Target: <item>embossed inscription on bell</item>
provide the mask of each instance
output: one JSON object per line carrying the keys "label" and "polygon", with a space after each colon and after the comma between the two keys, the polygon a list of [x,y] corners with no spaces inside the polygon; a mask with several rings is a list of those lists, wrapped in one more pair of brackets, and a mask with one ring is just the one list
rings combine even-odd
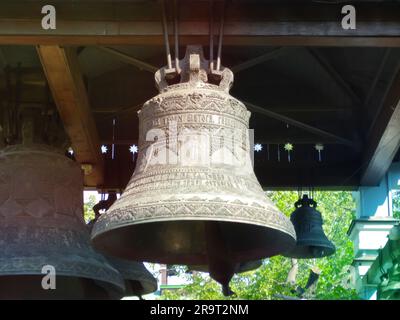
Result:
{"label": "embossed inscription on bell", "polygon": [[[79,165],[46,145],[13,145],[0,151],[0,299],[99,299],[122,298],[124,289],[124,283],[119,273],[99,254],[94,251],[90,244],[89,233],[83,219],[83,176]],[[54,270],[55,287],[45,290],[42,285],[42,281],[46,274],[41,272],[49,266]]]}
{"label": "embossed inscription on bell", "polygon": [[295,243],[295,233],[291,223],[273,204],[266,196],[256,178],[251,164],[248,128],[250,113],[241,102],[228,94],[233,81],[233,74],[228,68],[221,68],[219,84],[209,83],[208,64],[199,47],[189,46],[184,59],[180,61],[181,67],[180,82],[169,85],[165,79],[165,68],[159,70],[155,76],[160,94],[146,102],[139,113],[139,153],[135,172],[122,195],[96,223],[92,232],[92,240],[95,247],[110,254],[129,259],[169,264],[208,265],[210,270],[214,268],[211,260],[224,260],[214,266],[223,273],[228,274],[232,263],[251,261],[281,253],[291,248]]}

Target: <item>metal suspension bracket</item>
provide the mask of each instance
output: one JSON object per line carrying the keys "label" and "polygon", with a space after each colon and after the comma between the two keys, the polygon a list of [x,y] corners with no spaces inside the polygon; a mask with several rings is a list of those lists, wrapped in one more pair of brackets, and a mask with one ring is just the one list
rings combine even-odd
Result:
{"label": "metal suspension bracket", "polygon": [[172,61],[170,48],[169,41],[168,28],[166,8],[165,4],[165,0],[161,0],[162,20],[163,31],[166,53],[167,65],[164,69],[164,77],[168,82],[172,81],[178,77],[180,73],[179,56],[179,44],[178,37],[179,39],[178,30],[178,1],[174,0],[174,35],[175,55],[174,64]]}
{"label": "metal suspension bracket", "polygon": [[213,10],[214,8],[212,0],[210,0],[210,32],[210,71],[209,78],[210,82],[217,84],[222,80],[221,61],[222,48],[222,44],[224,29],[225,18],[225,14],[227,3],[228,2],[224,0],[222,4],[222,11],[220,21],[218,47],[216,65],[214,69],[213,52],[213,39],[214,35],[213,26]]}

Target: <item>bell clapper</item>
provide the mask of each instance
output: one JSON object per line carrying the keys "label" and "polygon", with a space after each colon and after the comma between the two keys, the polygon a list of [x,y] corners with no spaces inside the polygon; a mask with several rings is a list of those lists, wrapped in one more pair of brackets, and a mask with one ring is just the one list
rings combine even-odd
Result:
{"label": "bell clapper", "polygon": [[205,221],[205,234],[208,259],[208,265],[210,277],[222,285],[222,292],[224,296],[230,296],[235,294],[230,288],[229,284],[237,268],[231,257],[231,253],[223,236],[219,223],[215,221]]}

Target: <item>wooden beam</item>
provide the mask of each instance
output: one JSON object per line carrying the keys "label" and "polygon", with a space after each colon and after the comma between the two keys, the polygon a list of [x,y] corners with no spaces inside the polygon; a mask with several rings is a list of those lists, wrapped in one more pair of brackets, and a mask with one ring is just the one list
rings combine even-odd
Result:
{"label": "wooden beam", "polygon": [[55,102],[66,131],[70,138],[72,147],[76,160],[83,165],[91,165],[91,172],[85,175],[85,185],[89,187],[101,186],[103,182],[104,170],[104,165],[100,150],[100,145],[96,126],[90,110],[89,102],[82,76],[79,67],[75,49],[69,48],[63,48],[59,46],[41,46],[36,47]]}
{"label": "wooden beam", "polygon": [[350,140],[346,139],[331,133],[296,120],[292,118],[274,112],[262,107],[253,104],[245,101],[242,101],[250,110],[257,113],[262,114],[268,117],[275,119],[302,129],[311,133],[328,138],[341,143],[345,145],[353,146],[355,144]]}
{"label": "wooden beam", "polygon": [[400,63],[398,63],[396,74],[385,97],[381,109],[373,123],[372,128],[368,131],[370,132],[367,138],[368,145],[364,155],[363,164],[363,172],[361,178],[361,185],[370,186],[374,186],[379,184],[390,166],[400,146]]}
{"label": "wooden beam", "polygon": [[309,48],[308,50],[310,53],[325,71],[333,80],[348,96],[352,101],[358,105],[360,105],[362,100],[358,97],[350,86],[336,70],[332,65],[317,49],[313,49]]}
{"label": "wooden beam", "polygon": [[374,93],[379,79],[380,79],[386,63],[391,52],[391,48],[386,48],[385,51],[375,75],[371,84],[368,91],[363,103],[365,109],[366,108],[367,108],[369,104],[370,100]]}
{"label": "wooden beam", "polygon": [[287,50],[287,48],[278,48],[255,58],[251,59],[239,64],[232,67],[231,70],[235,73],[242,71],[257,65],[265,62],[279,56]]}
{"label": "wooden beam", "polygon": [[121,61],[134,66],[140,69],[140,70],[144,70],[154,74],[159,68],[156,67],[152,65],[137,59],[133,57],[115,49],[110,48],[106,47],[98,46],[96,48],[104,52],[106,52],[112,55]]}
{"label": "wooden beam", "polygon": [[[400,5],[391,3],[371,4],[356,4],[357,16],[357,28],[353,30],[344,30],[341,26],[341,4],[275,4],[259,2],[230,2],[227,9],[224,31],[224,45],[324,46],[382,46],[391,47],[400,46]],[[41,1],[29,2],[2,2],[0,6],[0,44],[35,44],[112,45],[120,44],[163,45],[160,7],[156,1],[93,3],[83,3],[78,6],[74,3],[56,3],[57,15],[57,29],[44,31],[41,27],[41,7],[46,3]],[[208,1],[180,1],[180,44],[185,45],[191,43],[208,44]],[[216,16],[220,12],[222,4],[218,2]],[[169,21],[169,30],[173,30],[171,21]]]}

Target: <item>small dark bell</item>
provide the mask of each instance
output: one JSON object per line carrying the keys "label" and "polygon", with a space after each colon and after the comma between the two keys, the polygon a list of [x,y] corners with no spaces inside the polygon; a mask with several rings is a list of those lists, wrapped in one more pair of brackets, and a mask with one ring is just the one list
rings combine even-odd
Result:
{"label": "small dark bell", "polygon": [[290,218],[294,226],[296,232],[297,238],[296,246],[290,251],[283,256],[294,258],[306,259],[311,258],[320,258],[334,254],[335,250],[335,246],[329,241],[324,232],[322,226],[323,222],[322,217],[320,212],[316,210],[317,203],[313,199],[309,199],[307,195],[302,195],[304,197],[295,203],[296,210],[292,214]]}

